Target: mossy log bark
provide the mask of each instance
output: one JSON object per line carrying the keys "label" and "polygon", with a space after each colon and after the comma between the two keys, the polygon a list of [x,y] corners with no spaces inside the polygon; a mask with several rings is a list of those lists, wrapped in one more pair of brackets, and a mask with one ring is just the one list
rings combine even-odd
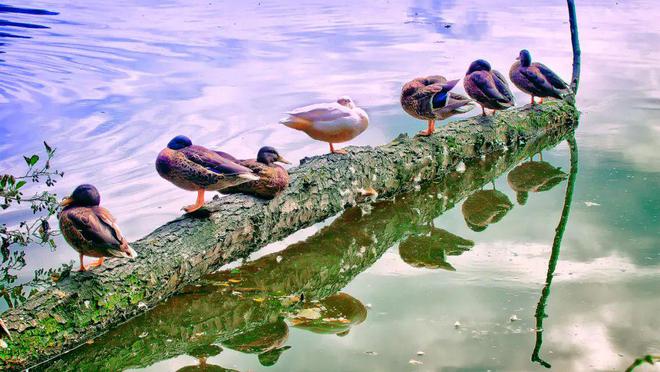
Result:
{"label": "mossy log bark", "polygon": [[349,155],[329,155],[303,159],[300,166],[292,170],[290,187],[278,197],[268,202],[240,195],[219,198],[207,204],[206,213],[185,216],[164,225],[131,245],[141,254],[137,260],[110,260],[105,267],[85,273],[72,273],[50,288],[33,296],[24,304],[1,315],[12,334],[8,348],[0,350],[0,366],[7,368],[25,368],[83,343],[112,327],[144,311],[227,262],[243,257],[265,245],[334,215],[362,201],[361,188],[374,187],[384,199],[413,189],[421,183],[439,179],[454,170],[459,163],[508,148],[515,149],[546,134],[572,127],[577,122],[578,112],[572,104],[561,101],[549,101],[542,105],[528,106],[501,112],[492,117],[477,117],[455,122],[428,138],[401,136],[389,144],[376,147],[349,147]]}

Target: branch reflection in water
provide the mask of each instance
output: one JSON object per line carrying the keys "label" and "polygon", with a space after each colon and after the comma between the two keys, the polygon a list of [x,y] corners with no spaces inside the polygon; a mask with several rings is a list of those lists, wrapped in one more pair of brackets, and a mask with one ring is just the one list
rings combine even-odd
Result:
{"label": "branch reflection in water", "polygon": [[562,211],[559,223],[556,228],[550,258],[548,264],[548,268],[545,285],[542,291],[535,314],[536,322],[536,340],[531,360],[538,363],[547,368],[552,368],[550,364],[540,357],[540,353],[543,341],[543,321],[547,317],[546,310],[547,303],[550,293],[552,282],[559,257],[563,236],[569,217],[572,201],[575,183],[578,171],[578,148],[574,136],[570,136],[567,140],[570,151],[570,169]]}

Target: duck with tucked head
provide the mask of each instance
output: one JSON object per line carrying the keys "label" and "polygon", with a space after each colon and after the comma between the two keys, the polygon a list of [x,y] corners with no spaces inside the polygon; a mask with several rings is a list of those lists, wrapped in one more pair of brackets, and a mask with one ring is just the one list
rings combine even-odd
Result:
{"label": "duck with tucked head", "polygon": [[407,113],[415,118],[428,121],[428,129],[417,133],[422,136],[429,136],[435,131],[435,120],[442,120],[457,114],[469,112],[474,107],[474,103],[467,97],[457,93],[450,92],[460,80],[447,81],[445,77],[438,75],[432,76],[420,77],[408,82],[403,86],[400,99],[402,107]]}
{"label": "duck with tucked head", "polygon": [[367,129],[369,122],[369,118],[366,112],[360,108],[356,106],[350,97],[346,96],[340,98],[335,102],[316,104],[303,107],[293,110],[287,113],[288,117],[280,120],[280,123],[288,127],[304,132],[314,139],[329,143],[331,153],[346,154],[345,150],[334,148],[333,144],[345,142],[350,140],[356,137]]}
{"label": "duck with tucked head", "polygon": [[287,187],[289,182],[289,176],[287,170],[275,162],[287,164],[292,164],[282,157],[274,147],[266,146],[259,150],[256,159],[239,160],[238,163],[250,169],[259,176],[259,180],[251,181],[232,187],[223,190],[224,193],[243,193],[267,199],[272,199]]}
{"label": "duck with tucked head", "polygon": [[83,256],[96,257],[100,259],[89,266],[95,267],[103,265],[105,257],[113,257],[134,258],[138,255],[129,245],[116,224],[116,220],[108,210],[100,206],[100,194],[94,185],[84,184],[77,187],[72,194],[61,202],[63,210],[58,214],[60,230],[66,241],[79,253],[80,261],[80,271],[84,271],[88,268],[83,265]]}
{"label": "duck with tucked head", "polygon": [[491,69],[491,65],[482,58],[471,63],[464,79],[464,87],[469,96],[482,106],[482,114],[486,116],[485,107],[494,110],[503,110],[514,106],[514,97],[503,75],[498,71]]}
{"label": "duck with tucked head", "polygon": [[510,78],[514,85],[527,94],[531,95],[531,105],[536,104],[534,96],[542,98],[539,103],[543,103],[543,97],[551,97],[561,99],[565,96],[571,93],[570,86],[549,68],[543,64],[538,62],[532,62],[531,53],[527,50],[521,50],[518,57],[511,67],[509,73]]}
{"label": "duck with tucked head", "polygon": [[202,146],[194,145],[188,137],[180,135],[173,138],[159,154],[156,161],[156,170],[160,176],[182,189],[192,191],[197,191],[197,199],[195,204],[182,208],[189,213],[193,212],[203,207],[205,191],[221,191],[226,188],[238,185],[246,182],[259,180],[259,176],[249,168],[239,164],[233,156],[219,151],[213,151]]}

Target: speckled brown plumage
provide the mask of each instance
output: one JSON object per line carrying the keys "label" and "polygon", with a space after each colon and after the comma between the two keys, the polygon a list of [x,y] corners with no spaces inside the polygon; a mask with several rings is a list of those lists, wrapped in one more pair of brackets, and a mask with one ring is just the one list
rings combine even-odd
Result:
{"label": "speckled brown plumage", "polygon": [[202,190],[221,190],[248,181],[239,175],[253,173],[250,169],[240,165],[217,153],[201,146],[192,145],[178,150],[166,148],[159,153],[156,163],[156,168],[160,176],[171,182],[182,189],[191,191]]}
{"label": "speckled brown plumage", "polygon": [[251,181],[223,190],[224,193],[243,193],[267,199],[271,199],[281,192],[288,186],[289,178],[288,172],[281,166],[274,164],[267,165],[259,162],[255,159],[238,161],[240,164],[249,168],[261,178],[255,181]]}
{"label": "speckled brown plumage", "polygon": [[549,68],[543,64],[538,62],[531,63],[531,54],[526,50],[522,50],[517,61],[510,67],[509,76],[514,85],[524,92],[532,96],[532,104],[534,104],[534,97],[551,97],[561,99],[566,95],[571,93],[570,86]]}
{"label": "speckled brown plumage", "polygon": [[117,257],[134,258],[138,255],[129,245],[116,224],[115,219],[108,210],[100,206],[100,195],[95,186],[88,184],[81,184],[72,193],[60,203],[63,209],[58,215],[60,230],[66,241],[80,254],[80,270],[85,272],[86,268],[83,263],[83,256],[100,257],[98,261],[90,266],[95,267],[102,265],[105,257]]}
{"label": "speckled brown plumage", "polygon": [[107,209],[99,206],[91,207],[78,207],[66,208],[59,214],[59,223],[61,232],[67,243],[73,247],[76,251],[85,256],[98,257],[127,257],[130,253],[128,243],[115,223],[115,219]]}
{"label": "speckled brown plumage", "polygon": [[[444,106],[435,108],[433,106],[433,100],[435,95],[442,91],[443,87],[448,81],[445,77],[438,75],[420,77],[412,80],[403,85],[400,100],[401,104],[405,112],[418,119],[425,120],[442,120],[457,114],[466,112],[472,109],[471,100],[467,97],[457,93],[449,92],[449,98]],[[469,105],[469,107],[464,106]]]}
{"label": "speckled brown plumage", "polygon": [[464,87],[469,96],[479,103],[482,107],[494,110],[503,110],[514,106],[514,97],[504,77],[500,72],[491,69],[490,64],[484,60],[477,60],[472,63],[464,79]]}

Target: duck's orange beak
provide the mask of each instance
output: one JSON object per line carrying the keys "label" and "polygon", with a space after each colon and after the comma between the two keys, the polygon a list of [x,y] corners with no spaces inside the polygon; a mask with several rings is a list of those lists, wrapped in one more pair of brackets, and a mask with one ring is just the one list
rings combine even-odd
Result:
{"label": "duck's orange beak", "polygon": [[276,161],[281,163],[288,164],[292,164],[292,163],[284,158],[280,155],[279,155]]}
{"label": "duck's orange beak", "polygon": [[64,208],[65,207],[73,203],[73,199],[70,197],[66,197],[61,201],[59,205]]}

